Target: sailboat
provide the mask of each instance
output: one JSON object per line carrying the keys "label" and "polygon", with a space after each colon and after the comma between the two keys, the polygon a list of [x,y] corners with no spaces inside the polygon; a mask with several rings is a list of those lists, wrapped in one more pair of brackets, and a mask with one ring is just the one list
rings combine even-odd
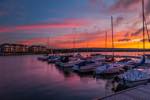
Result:
{"label": "sailboat", "polygon": [[111,22],[112,36],[112,63],[110,64],[106,64],[102,66],[98,66],[100,67],[96,68],[95,73],[97,75],[110,74],[118,73],[123,71],[124,69],[122,68],[124,67],[119,64],[114,62],[114,42],[113,29],[113,18],[111,15]]}
{"label": "sailboat", "polygon": [[[149,44],[150,42],[150,38],[149,31],[147,25],[146,18],[144,16],[145,20],[144,18],[145,22],[146,32],[147,34]],[[150,54],[145,54],[146,59],[145,63],[148,64],[150,64]]]}
{"label": "sailboat", "polygon": [[[91,73],[92,72],[93,73],[98,66],[102,65],[105,60],[105,58],[103,56],[99,55],[94,55],[96,56],[91,56],[90,58],[85,61],[78,64],[75,64],[72,68],[72,70],[77,72],[80,73]],[[88,41],[87,43],[87,51],[88,49]]]}
{"label": "sailboat", "polygon": [[[107,49],[107,31],[105,34],[105,49]],[[106,53],[105,57],[105,61],[108,62],[112,61],[111,60],[107,55]]]}
{"label": "sailboat", "polygon": [[[103,65],[104,66],[98,66],[100,67],[96,68],[95,73],[97,75],[107,75],[118,74],[124,72],[130,68],[128,67],[133,67],[134,66],[135,68],[135,64],[137,66],[141,65],[138,63],[137,64],[132,61],[128,60],[130,61],[122,62],[114,62],[114,49],[113,51],[114,47],[114,43],[113,28],[113,18],[111,15],[111,20],[112,34],[112,63]],[[143,59],[142,62],[139,63],[143,63]]]}
{"label": "sailboat", "polygon": [[[126,72],[125,73],[118,76],[113,80],[118,81],[119,81],[119,84],[122,85],[127,86],[125,87],[130,87],[145,83],[150,81],[150,73],[144,72],[148,70],[146,69],[142,69],[136,68],[138,69],[133,69]],[[142,0],[142,4],[143,18],[143,49],[144,51],[145,49],[145,27],[144,20],[145,22],[144,7],[144,0]],[[145,62],[145,52],[143,51],[143,57],[142,55],[143,59],[142,61],[141,59],[141,64]]]}
{"label": "sailboat", "polygon": [[[37,58],[38,60],[42,61],[46,61],[50,58],[51,58],[49,55],[49,51],[48,53]],[[48,50],[49,48],[49,38],[47,38],[47,44],[46,42],[47,45]]]}
{"label": "sailboat", "polygon": [[[53,51],[52,45],[51,43],[51,47],[50,49],[49,47],[50,51],[51,56],[50,54],[47,60],[48,65],[50,63],[54,63],[60,61],[61,57],[62,56],[56,55],[55,55]],[[48,39],[48,48],[51,42],[50,41],[50,36]]]}
{"label": "sailboat", "polygon": [[[77,53],[76,53],[76,39],[75,39],[75,36],[73,40],[73,55],[71,57],[66,56],[62,57],[62,59],[60,61],[56,63],[56,65],[63,68],[72,68],[76,64],[80,63],[84,61],[84,58],[82,57],[83,56],[78,53],[78,51],[77,51]],[[79,50],[77,49],[77,50]]]}

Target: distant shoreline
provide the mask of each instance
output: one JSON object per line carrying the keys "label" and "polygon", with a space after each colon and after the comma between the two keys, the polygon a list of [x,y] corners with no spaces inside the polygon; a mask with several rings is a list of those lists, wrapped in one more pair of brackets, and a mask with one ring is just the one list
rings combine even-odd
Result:
{"label": "distant shoreline", "polygon": [[52,50],[54,54],[64,53],[68,53],[81,52],[96,52],[94,53],[103,52],[113,52],[111,51],[118,52],[141,52],[145,51],[146,52],[150,52],[150,49],[144,49],[146,50],[141,49],[137,49],[125,48],[117,48],[111,49],[113,48],[106,48],[108,49],[104,48],[87,48],[89,49],[85,48],[77,48],[75,49],[57,49],[49,50],[49,53],[40,53],[42,52],[36,53],[31,53],[33,52],[27,53],[29,52],[24,53],[20,52],[21,53],[0,53],[0,56],[16,56],[31,55],[40,55],[45,54],[49,54],[53,53],[51,52]]}

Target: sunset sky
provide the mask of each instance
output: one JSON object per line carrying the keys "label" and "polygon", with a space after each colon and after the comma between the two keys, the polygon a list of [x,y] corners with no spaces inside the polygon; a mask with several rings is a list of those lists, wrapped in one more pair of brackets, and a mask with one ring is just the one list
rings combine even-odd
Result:
{"label": "sunset sky", "polygon": [[[142,35],[142,11],[141,0],[0,0],[0,43],[20,43],[30,45],[37,44],[44,45],[48,45],[55,48],[62,48],[85,47],[105,47],[105,33],[108,32],[108,38],[107,47],[111,47],[111,23],[110,16],[114,16],[114,32],[115,48],[142,48],[142,40],[143,42]],[[150,16],[150,0],[145,0],[145,11],[146,19],[148,26],[149,30],[150,19],[149,14]],[[149,44],[146,38],[146,47],[150,49],[150,42]],[[146,37],[147,39],[147,32]]]}

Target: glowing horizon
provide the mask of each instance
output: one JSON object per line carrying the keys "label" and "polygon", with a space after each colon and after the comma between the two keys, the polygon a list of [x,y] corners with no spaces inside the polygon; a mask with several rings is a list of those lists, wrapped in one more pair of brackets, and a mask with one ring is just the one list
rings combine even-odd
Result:
{"label": "glowing horizon", "polygon": [[[30,5],[28,1],[22,0],[16,0],[12,1],[6,0],[4,1],[0,1],[3,5],[0,5],[0,21],[1,19],[0,28],[0,43],[18,43],[30,45],[37,44],[48,45],[55,48],[72,48],[74,47],[79,48],[86,47],[90,47],[105,48],[105,33],[106,31],[108,34],[107,48],[111,48],[111,35],[110,16],[114,16],[114,40],[115,48],[143,48],[142,43],[143,39],[142,34],[142,19],[141,12],[142,14],[141,4],[141,0],[106,0],[82,0],[84,1],[78,0],[73,0],[51,1],[47,0],[43,2],[39,0],[37,2],[41,6],[35,5],[35,10],[32,5],[36,2],[34,0],[31,0]],[[149,31],[150,18],[148,17],[150,13],[150,0],[145,0],[145,8],[146,22]],[[146,48],[150,48],[147,33],[145,38],[146,42]],[[58,2],[62,4],[60,7],[58,4]]]}

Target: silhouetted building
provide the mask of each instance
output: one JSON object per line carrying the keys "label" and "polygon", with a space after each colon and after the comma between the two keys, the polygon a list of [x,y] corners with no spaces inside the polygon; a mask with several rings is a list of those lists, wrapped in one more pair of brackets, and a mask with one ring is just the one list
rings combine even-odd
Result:
{"label": "silhouetted building", "polygon": [[2,53],[27,53],[28,51],[28,46],[19,44],[10,44],[6,43],[1,45],[0,46],[1,49],[0,49]]}
{"label": "silhouetted building", "polygon": [[29,52],[32,53],[36,53],[34,54],[39,53],[48,53],[48,49],[44,46],[34,45],[29,47]]}
{"label": "silhouetted building", "polygon": [[1,52],[4,53],[12,53],[13,51],[13,46],[10,44],[4,43],[6,44],[2,44],[1,47]]}

